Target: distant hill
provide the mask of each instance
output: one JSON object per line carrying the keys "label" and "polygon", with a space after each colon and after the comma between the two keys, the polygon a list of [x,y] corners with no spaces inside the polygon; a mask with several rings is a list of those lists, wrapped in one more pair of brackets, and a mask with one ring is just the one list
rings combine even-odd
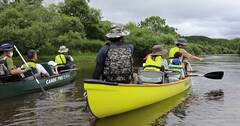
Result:
{"label": "distant hill", "polygon": [[230,40],[226,39],[215,39],[204,36],[184,36],[184,38],[186,38],[188,42],[205,42],[203,41],[208,42],[226,42]]}

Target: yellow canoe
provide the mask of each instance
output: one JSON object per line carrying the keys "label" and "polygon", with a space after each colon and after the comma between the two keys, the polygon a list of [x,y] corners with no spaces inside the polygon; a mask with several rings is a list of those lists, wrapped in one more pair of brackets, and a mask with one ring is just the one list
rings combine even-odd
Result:
{"label": "yellow canoe", "polygon": [[155,103],[159,102],[166,99],[174,96],[190,88],[191,86],[191,79],[190,77],[173,83],[157,84],[151,84],[145,83],[141,85],[133,84],[126,84],[108,83],[100,81],[92,80],[86,80],[84,84],[84,88],[87,93],[87,99],[88,105],[93,115],[97,117],[97,118],[101,118],[119,114],[136,109]]}

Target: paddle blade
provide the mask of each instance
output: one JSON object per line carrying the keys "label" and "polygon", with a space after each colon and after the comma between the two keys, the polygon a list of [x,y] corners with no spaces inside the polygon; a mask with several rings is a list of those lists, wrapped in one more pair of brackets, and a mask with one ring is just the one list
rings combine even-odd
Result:
{"label": "paddle blade", "polygon": [[211,79],[222,79],[224,75],[224,72],[222,71],[215,71],[217,72],[213,72],[205,74],[204,77]]}

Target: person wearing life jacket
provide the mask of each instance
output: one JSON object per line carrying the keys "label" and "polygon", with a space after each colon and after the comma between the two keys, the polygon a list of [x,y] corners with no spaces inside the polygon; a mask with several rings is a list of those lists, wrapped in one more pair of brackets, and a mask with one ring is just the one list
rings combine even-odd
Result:
{"label": "person wearing life jacket", "polygon": [[164,69],[164,66],[167,66],[167,63],[165,58],[166,52],[167,51],[164,51],[161,45],[154,45],[152,49],[152,53],[147,56],[146,58],[146,62],[143,64],[144,70],[156,71],[160,71]]}
{"label": "person wearing life jacket", "polygon": [[169,52],[169,59],[173,59],[176,52],[180,52],[183,56],[182,58],[184,59],[185,58],[198,61],[203,61],[204,59],[193,55],[187,52],[185,49],[187,45],[187,43],[185,39],[181,38],[177,40],[176,43],[176,47],[171,48]]}
{"label": "person wearing life jacket", "polygon": [[187,52],[185,49],[187,45],[187,43],[185,39],[181,38],[177,40],[176,43],[176,47],[171,48],[169,52],[169,56],[170,62],[172,62],[172,58],[173,59],[176,52],[180,52],[182,55],[181,60],[184,64],[187,70],[186,71],[192,70],[191,69],[191,68],[187,60],[190,60],[203,61],[204,59],[200,57],[195,56]]}
{"label": "person wearing life jacket", "polygon": [[[176,52],[173,59],[172,60],[169,65],[169,70],[173,72],[178,72],[179,74],[174,75],[175,77],[175,81],[177,81],[177,80],[185,78],[184,67],[184,66],[182,62],[182,54],[180,52]],[[170,78],[171,80],[171,77]]]}
{"label": "person wearing life jacket", "polygon": [[12,76],[19,76],[25,72],[27,70],[24,70],[20,68],[15,66],[12,58],[13,56],[13,45],[12,45],[8,43],[4,43],[6,44],[2,44],[0,47],[0,51],[3,53],[1,57],[1,61],[3,61],[5,66],[6,66],[7,70],[7,73],[5,74],[8,74]]}
{"label": "person wearing life jacket", "polygon": [[114,82],[129,83],[132,81],[133,69],[133,45],[129,44],[125,44],[124,39],[125,36],[129,35],[129,32],[123,28],[123,25],[119,24],[112,24],[110,31],[106,36],[109,41],[100,49],[96,59],[96,66],[93,75],[93,79],[101,79],[105,81]]}
{"label": "person wearing life jacket", "polygon": [[182,57],[182,54],[180,52],[176,52],[173,59],[171,63],[173,65],[182,65],[182,59],[181,61]]}
{"label": "person wearing life jacket", "polygon": [[67,54],[69,50],[66,46],[63,45],[62,47],[61,45],[58,51],[59,53],[55,58],[55,63],[58,63],[56,64],[60,67],[58,68],[62,67],[62,69],[69,69],[73,68],[73,62],[74,60],[72,56],[68,55]]}
{"label": "person wearing life jacket", "polygon": [[[37,51],[36,51],[32,49],[28,51],[28,56],[27,54],[28,59],[27,63],[28,65],[32,70],[35,74],[41,75],[41,77],[47,77],[51,76],[49,74],[42,65],[37,63],[38,56],[37,55]],[[27,68],[26,64],[24,64],[23,63],[22,68]]]}

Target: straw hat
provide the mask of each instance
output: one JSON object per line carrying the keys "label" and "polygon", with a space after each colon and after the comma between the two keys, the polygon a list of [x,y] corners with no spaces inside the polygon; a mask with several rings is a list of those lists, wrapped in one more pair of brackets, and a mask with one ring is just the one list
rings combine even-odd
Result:
{"label": "straw hat", "polygon": [[149,55],[156,56],[156,55],[165,56],[167,53],[167,51],[163,49],[161,45],[154,45],[152,48],[152,53]]}
{"label": "straw hat", "polygon": [[130,32],[124,29],[123,26],[124,25],[118,24],[112,24],[111,28],[109,33],[107,34],[106,35],[107,38],[118,38],[122,37],[127,36],[131,33]]}
{"label": "straw hat", "polygon": [[68,47],[67,49],[66,46],[63,45],[62,47],[61,45],[58,51],[60,53],[65,53],[69,51]]}

